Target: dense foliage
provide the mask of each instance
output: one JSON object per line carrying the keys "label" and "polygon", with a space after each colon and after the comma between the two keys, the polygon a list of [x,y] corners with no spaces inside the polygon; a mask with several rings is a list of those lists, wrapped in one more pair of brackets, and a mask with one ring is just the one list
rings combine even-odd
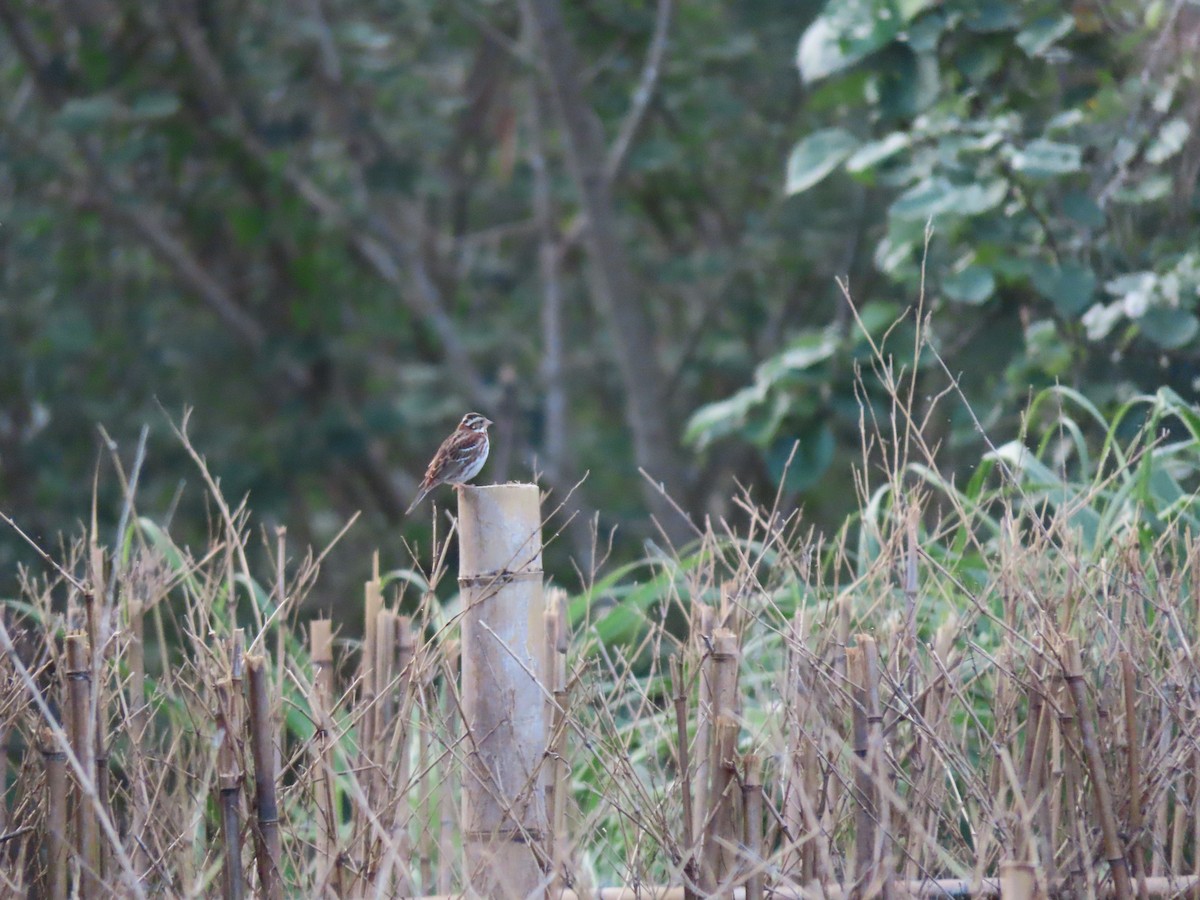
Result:
{"label": "dense foliage", "polygon": [[[588,559],[590,511],[599,507],[599,530],[630,520],[637,535],[650,508],[675,540],[689,535],[640,466],[691,514],[727,513],[734,479],[766,498],[787,470],[786,499],[831,524],[851,510],[850,465],[860,443],[860,398],[877,403],[873,384],[855,390],[855,369],[873,341],[911,349],[913,320],[887,330],[920,294],[923,259],[933,345],[987,425],[1011,433],[1028,390],[1059,381],[1084,391],[1103,409],[1164,382],[1192,397],[1197,341],[1198,10],[1192,3],[875,0],[786,3],[474,3],[313,1],[305,4],[22,1],[0,5],[0,259],[0,505],[44,541],[85,515],[102,423],[129,465],[143,423],[151,430],[138,493],[141,511],[199,533],[204,491],[179,489],[194,474],[167,422],[194,405],[193,434],[229,497],[251,492],[254,507],[304,542],[326,542],[356,509],[367,513],[342,546],[346,584],[363,579],[364,547],[397,547],[397,530],[424,539],[429,517],[400,518],[422,465],[465,408],[479,408],[501,424],[487,478],[540,476],[559,500],[588,472],[568,504],[582,512],[552,553]],[[979,458],[974,423],[952,416],[938,437],[963,459]],[[117,518],[119,479],[104,477],[99,508]],[[24,551],[8,533],[0,538],[3,570]],[[845,275],[858,305],[859,324],[833,279]]]}

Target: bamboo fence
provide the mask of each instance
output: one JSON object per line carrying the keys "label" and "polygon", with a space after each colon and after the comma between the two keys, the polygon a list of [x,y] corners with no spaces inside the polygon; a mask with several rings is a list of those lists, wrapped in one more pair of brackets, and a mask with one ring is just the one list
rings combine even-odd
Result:
{"label": "bamboo fence", "polygon": [[[917,583],[916,542],[901,528],[889,548],[894,572],[786,610],[778,584],[762,584],[749,555],[691,572],[646,606],[631,639],[601,641],[604,609],[582,613],[541,576],[541,517],[535,485],[463,488],[457,513],[461,607],[446,611],[430,590],[406,607],[391,601],[378,568],[366,585],[364,639],[343,639],[328,618],[291,630],[283,613],[302,587],[279,580],[270,605],[237,615],[239,557],[235,540],[178,568],[145,549],[117,573],[95,548],[68,562],[40,596],[47,614],[56,592],[68,595],[54,627],[0,610],[0,896],[191,896],[684,898],[1117,897],[1200,896],[1200,676],[1193,653],[1200,609],[1197,552],[1153,577],[1132,552],[1115,553],[1106,571],[1082,575],[1049,600],[1037,570],[1046,548],[1012,548],[985,592],[1000,599],[994,612],[966,587],[936,629],[917,637],[913,606],[942,602]],[[157,637],[159,676],[148,678],[147,636]],[[597,886],[604,873],[618,873],[618,887]]]}

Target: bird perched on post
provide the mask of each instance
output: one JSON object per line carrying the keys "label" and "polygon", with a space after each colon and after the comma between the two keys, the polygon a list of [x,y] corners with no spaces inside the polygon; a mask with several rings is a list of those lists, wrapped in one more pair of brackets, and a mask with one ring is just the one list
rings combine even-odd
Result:
{"label": "bird perched on post", "polygon": [[455,431],[445,439],[430,462],[415,499],[405,514],[409,514],[432,489],[442,484],[460,485],[469,481],[479,473],[487,459],[489,451],[489,440],[487,428],[494,423],[481,414],[472,412],[465,415]]}

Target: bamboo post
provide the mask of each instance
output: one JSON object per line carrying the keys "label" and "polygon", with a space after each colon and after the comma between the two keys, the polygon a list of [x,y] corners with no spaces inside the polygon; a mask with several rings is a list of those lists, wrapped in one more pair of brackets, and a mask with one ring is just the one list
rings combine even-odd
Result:
{"label": "bamboo post", "polygon": [[43,757],[47,789],[47,804],[45,829],[47,850],[47,891],[45,896],[50,900],[66,900],[68,893],[67,799],[66,754],[59,745],[52,729],[43,726],[40,731],[40,747]]}
{"label": "bamboo post", "polygon": [[[92,707],[92,676],[88,653],[88,639],[84,632],[73,632],[66,637],[68,693],[72,749],[84,772],[95,772]],[[86,899],[99,896],[99,836],[95,810],[82,788],[77,792],[76,813],[76,839],[81,871],[80,896]]]}
{"label": "bamboo post", "polygon": [[281,878],[281,862],[282,852],[276,795],[276,771],[272,723],[266,665],[263,656],[247,655],[244,660],[248,674],[247,687],[252,750],[255,772],[255,799],[259,838],[256,855],[260,886],[260,895],[271,900],[281,900],[283,893]]}
{"label": "bamboo post", "polygon": [[459,488],[460,584],[463,593],[462,642],[463,711],[470,747],[463,787],[463,834],[466,887],[479,896],[524,898],[545,888],[539,850],[545,839],[544,783],[540,771],[546,750],[545,652],[539,488],[531,483]]}

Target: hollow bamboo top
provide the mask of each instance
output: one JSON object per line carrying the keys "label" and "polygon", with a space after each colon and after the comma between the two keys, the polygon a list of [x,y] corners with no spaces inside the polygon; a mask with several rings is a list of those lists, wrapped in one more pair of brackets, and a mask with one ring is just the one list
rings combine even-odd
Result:
{"label": "hollow bamboo top", "polygon": [[501,485],[463,486],[458,490],[460,549],[460,576],[470,577],[500,572],[519,573],[532,573],[541,571],[541,527],[540,494],[537,484],[510,483]]}

